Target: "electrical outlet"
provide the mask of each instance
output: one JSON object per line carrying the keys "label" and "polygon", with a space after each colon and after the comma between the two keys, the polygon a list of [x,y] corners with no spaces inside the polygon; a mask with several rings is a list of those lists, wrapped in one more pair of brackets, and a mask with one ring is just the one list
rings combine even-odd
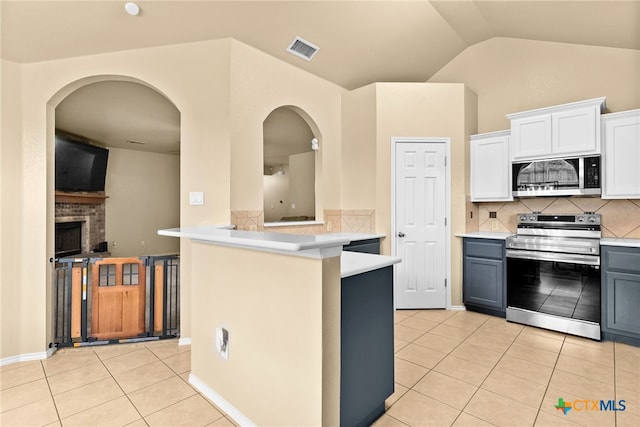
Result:
{"label": "electrical outlet", "polygon": [[492,222],[491,220],[491,227],[493,231],[495,231],[499,229],[499,224],[497,220],[493,220]]}
{"label": "electrical outlet", "polygon": [[497,212],[495,211],[489,211],[489,218],[497,218]]}
{"label": "electrical outlet", "polygon": [[330,221],[328,221],[326,226],[327,230],[328,231],[332,231],[332,222]]}
{"label": "electrical outlet", "polygon": [[217,327],[216,330],[215,344],[217,352],[218,352],[222,359],[229,360],[229,331],[226,329],[221,327]]}
{"label": "electrical outlet", "polygon": [[146,243],[143,239],[140,243],[141,247],[145,247],[146,245]]}

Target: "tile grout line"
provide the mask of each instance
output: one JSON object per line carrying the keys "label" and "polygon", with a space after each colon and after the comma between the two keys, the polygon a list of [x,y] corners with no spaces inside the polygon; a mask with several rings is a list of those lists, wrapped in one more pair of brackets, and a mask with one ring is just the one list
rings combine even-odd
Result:
{"label": "tile grout line", "polygon": [[58,406],[55,399],[49,382],[49,378],[44,367],[44,363],[41,359],[40,364],[43,371],[45,381],[46,381],[50,396],[54,406],[56,413],[58,422],[62,425],[62,420],[59,413]]}
{"label": "tile grout line", "polygon": [[[167,364],[164,359],[157,358],[170,370],[174,373],[176,378],[178,378],[188,386],[194,390],[195,394],[184,398],[166,407],[159,409],[148,416],[156,413],[161,411],[178,403],[186,400],[196,395],[201,397],[217,411],[223,416],[213,421],[214,422],[218,421],[223,418],[224,418],[231,422],[229,418],[226,413],[216,406],[205,397],[201,392],[196,389],[177,372]],[[168,357],[172,357],[182,353],[186,353],[187,351],[180,352],[177,354]],[[146,423],[146,420],[143,416],[143,418]],[[188,350],[189,353],[192,350]],[[236,424],[232,422],[232,424]]]}
{"label": "tile grout line", "polygon": [[[523,331],[521,330],[519,334],[515,337],[514,338],[509,346],[502,354],[498,360],[491,369],[487,375],[476,389],[472,395],[464,406],[460,411],[454,422],[459,418],[462,413],[475,417],[492,425],[496,425],[490,421],[465,412],[464,412],[467,407],[479,391],[486,380],[491,374],[500,361],[504,356],[511,346],[515,340],[520,334]],[[463,341],[464,342],[471,336],[476,333],[478,329],[482,326],[481,324],[472,334]],[[489,321],[488,317],[483,324]],[[463,344],[461,342],[459,345]],[[452,351],[456,349],[454,348]]]}
{"label": "tile grout line", "polygon": [[556,371],[556,369],[561,353],[566,341],[566,333],[562,340],[562,344],[557,354],[555,362],[553,367],[543,395],[537,411],[536,416],[534,420],[534,426],[542,410],[542,406],[544,402],[544,398],[547,394],[549,389],[550,383]]}
{"label": "tile grout line", "polygon": [[[114,377],[112,372],[108,368],[101,359],[101,361],[111,376],[114,381],[118,386],[124,395],[135,410],[139,415],[141,420],[149,427],[149,424],[138,408],[131,399],[129,395],[122,387],[115,377]],[[156,354],[152,351],[145,345],[142,346],[154,355],[153,356],[160,360]],[[137,349],[133,351],[138,351]],[[125,373],[129,371],[124,371]]]}

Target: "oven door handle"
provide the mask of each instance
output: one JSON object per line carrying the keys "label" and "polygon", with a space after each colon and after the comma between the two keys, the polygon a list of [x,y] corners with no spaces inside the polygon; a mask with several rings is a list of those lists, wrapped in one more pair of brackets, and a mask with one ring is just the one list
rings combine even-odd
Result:
{"label": "oven door handle", "polygon": [[525,250],[520,250],[506,249],[506,257],[509,258],[524,259],[533,260],[550,261],[599,266],[600,264],[600,257],[588,255],[544,252]]}

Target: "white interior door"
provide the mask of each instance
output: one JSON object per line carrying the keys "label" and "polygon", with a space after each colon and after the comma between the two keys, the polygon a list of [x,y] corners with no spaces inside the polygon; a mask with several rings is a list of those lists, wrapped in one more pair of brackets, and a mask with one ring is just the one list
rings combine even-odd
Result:
{"label": "white interior door", "polygon": [[446,243],[446,144],[438,142],[395,142],[395,254],[403,259],[396,267],[395,286],[396,309],[446,308],[446,268],[447,264]]}

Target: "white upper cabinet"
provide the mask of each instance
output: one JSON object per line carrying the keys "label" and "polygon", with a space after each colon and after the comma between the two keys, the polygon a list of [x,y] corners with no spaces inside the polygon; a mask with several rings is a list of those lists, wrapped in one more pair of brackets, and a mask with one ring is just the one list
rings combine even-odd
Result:
{"label": "white upper cabinet", "polygon": [[509,147],[510,131],[501,131],[471,136],[470,146],[471,202],[508,201],[513,200],[511,184],[511,160],[509,154]]}
{"label": "white upper cabinet", "polygon": [[600,138],[600,121],[601,113],[605,106],[605,97],[511,114],[506,115],[511,121],[512,156],[514,160],[524,160],[557,157],[565,157],[569,155],[596,155],[601,153]]}
{"label": "white upper cabinet", "polygon": [[603,184],[601,198],[606,199],[614,199],[618,198],[631,199],[640,198],[640,109],[602,115],[603,161]]}

